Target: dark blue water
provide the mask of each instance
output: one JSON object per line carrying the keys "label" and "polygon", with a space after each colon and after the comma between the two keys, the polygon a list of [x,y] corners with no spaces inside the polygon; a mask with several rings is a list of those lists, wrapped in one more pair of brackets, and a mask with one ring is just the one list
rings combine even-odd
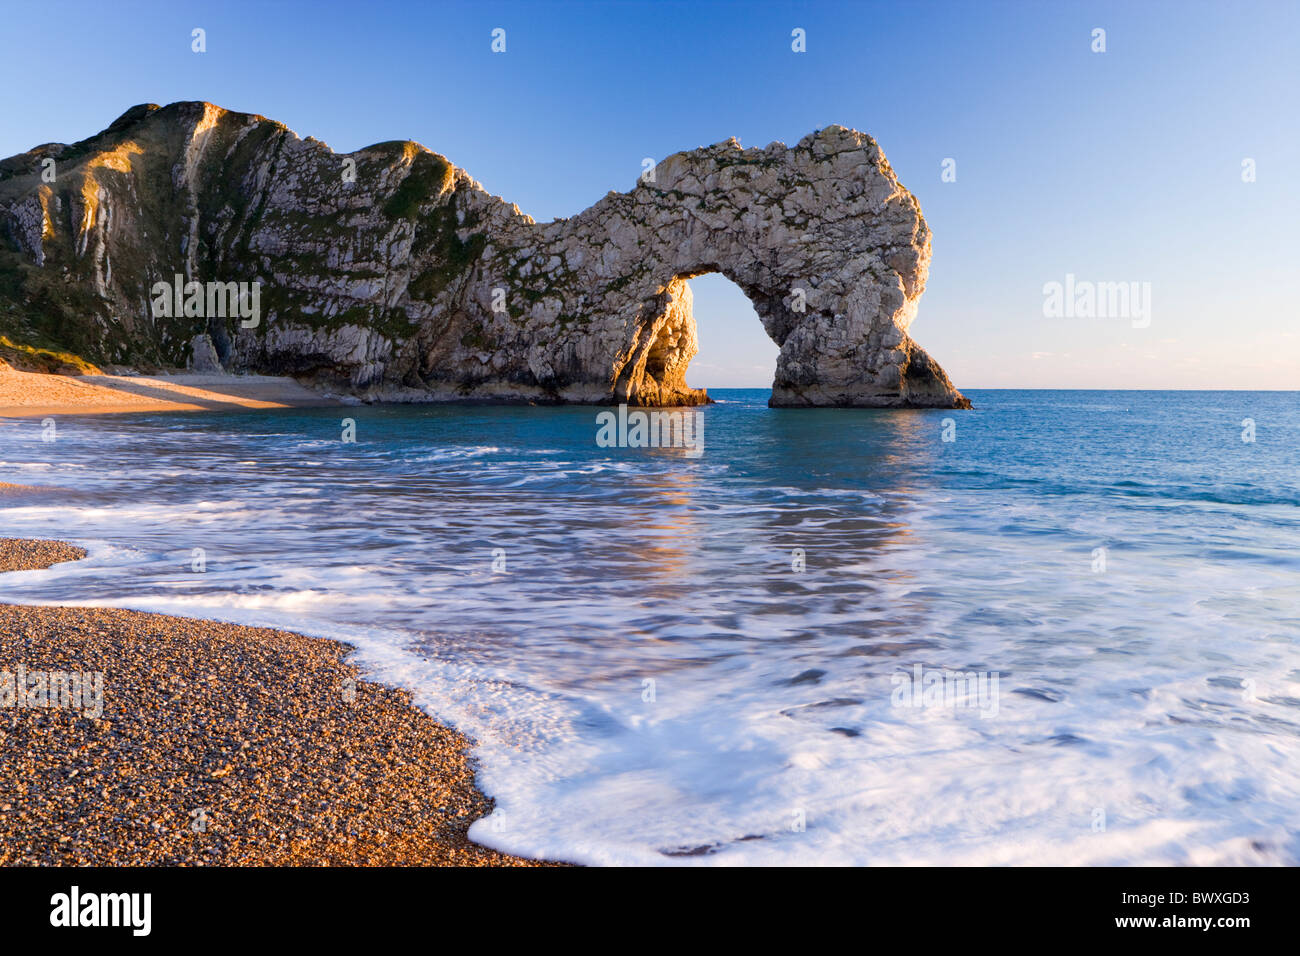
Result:
{"label": "dark blue water", "polygon": [[[12,499],[0,512],[0,535],[74,539],[92,549],[88,561],[0,579],[5,600],[119,605],[283,627],[352,640],[371,674],[412,688],[421,704],[477,739],[481,782],[499,806],[472,834],[503,849],[592,862],[1099,863],[1300,863],[1300,409],[1296,393],[973,391],[974,411],[768,410],[766,390],[715,390],[698,458],[678,448],[600,448],[596,409],[404,406],[58,419],[57,441],[44,443],[38,421],[0,421],[0,480],[58,489],[52,496]],[[943,694],[953,675],[970,675],[969,693]],[[342,442],[343,418],[355,419],[356,443]]]}

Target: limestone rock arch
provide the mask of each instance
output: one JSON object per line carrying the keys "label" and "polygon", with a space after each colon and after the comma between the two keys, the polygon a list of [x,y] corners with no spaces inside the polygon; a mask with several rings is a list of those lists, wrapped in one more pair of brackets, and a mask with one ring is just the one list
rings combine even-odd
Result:
{"label": "limestone rock arch", "polygon": [[628,193],[611,193],[574,218],[537,225],[523,216],[493,233],[468,289],[466,320],[498,341],[526,342],[530,375],[559,400],[671,405],[704,402],[704,394],[685,385],[685,370],[698,349],[688,278],[718,271],[744,291],[780,352],[771,402],[775,406],[914,406],[963,407],[968,405],[940,367],[907,335],[924,288],[930,259],[930,234],[916,199],[900,184],[874,139],[843,127],[829,127],[788,148],[776,142],[763,149],[742,149],[736,140],[668,157]]}
{"label": "limestone rock arch", "polygon": [[[215,354],[224,369],[292,374],[374,399],[686,404],[708,400],[686,384],[685,370],[698,349],[688,278],[718,271],[744,290],[780,351],[771,402],[779,406],[967,406],[968,402],[908,334],[927,276],[932,241],[917,201],[899,182],[874,139],[836,125],[811,134],[795,145],[744,149],[734,140],[669,156],[626,193],[612,192],[575,217],[538,224],[440,156],[411,141],[390,141],[343,155],[260,115],[228,111],[204,101],[134,107],[97,135],[71,145],[48,143],[0,162],[0,309],[10,335],[59,344],[97,363],[167,365]],[[150,305],[154,283],[256,282],[263,314],[250,326],[226,316],[159,315]],[[51,160],[58,163],[57,183],[42,177]]]}

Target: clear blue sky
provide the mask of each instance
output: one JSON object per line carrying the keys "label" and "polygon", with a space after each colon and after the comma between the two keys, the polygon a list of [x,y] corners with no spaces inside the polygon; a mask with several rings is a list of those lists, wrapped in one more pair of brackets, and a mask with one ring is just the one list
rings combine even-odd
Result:
{"label": "clear blue sky", "polygon": [[[875,135],[905,185],[918,196],[935,237],[930,283],[912,332],[962,387],[1300,387],[1300,4],[1294,2],[728,3],[420,3],[416,2],[26,3],[4,0],[0,54],[0,156],[92,134],[135,103],[206,99],[225,107],[268,115],[343,152],[388,139],[412,138],[437,151],[539,220],[574,214],[610,190],[631,188],[643,160],[737,136],[746,145],[796,141],[815,128],[837,122]],[[702,349],[689,378],[697,386],[769,385],[776,352],[740,291],[716,275],[694,281]],[[1129,320],[1045,318],[1042,286],[1069,273],[1082,280],[1151,282],[1151,325],[1136,329]],[[207,53],[190,52],[194,27],[206,29]],[[791,52],[791,30],[806,30],[807,53]],[[506,53],[490,52],[491,32],[506,29]],[[1092,30],[1106,29],[1106,53],[1092,53]],[[956,182],[941,182],[941,163],[956,159]],[[1245,158],[1256,160],[1256,182],[1241,182]]]}

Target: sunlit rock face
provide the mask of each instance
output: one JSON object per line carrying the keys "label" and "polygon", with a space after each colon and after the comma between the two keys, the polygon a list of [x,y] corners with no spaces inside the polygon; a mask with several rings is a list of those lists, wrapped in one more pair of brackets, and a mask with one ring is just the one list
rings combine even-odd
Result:
{"label": "sunlit rock face", "polygon": [[[744,290],[780,351],[771,404],[783,406],[965,406],[943,370],[906,334],[925,286],[931,237],[916,200],[899,182],[872,138],[837,126],[810,135],[796,145],[743,150],[735,141],[669,156],[625,193],[612,192],[576,217],[540,224],[483,188],[444,158],[410,142],[389,142],[344,155],[260,116],[230,112],[202,102],[133,108],[101,134],[71,146],[51,143],[0,164],[0,333],[57,343],[97,362],[139,365],[196,365],[195,348],[212,349],[227,370],[293,374],[376,399],[520,401],[680,405],[707,401],[704,391],[686,386],[686,367],[699,349],[687,278],[719,271]],[[180,274],[186,282],[257,282],[261,291],[257,324],[230,315],[159,315],[150,290]]]}

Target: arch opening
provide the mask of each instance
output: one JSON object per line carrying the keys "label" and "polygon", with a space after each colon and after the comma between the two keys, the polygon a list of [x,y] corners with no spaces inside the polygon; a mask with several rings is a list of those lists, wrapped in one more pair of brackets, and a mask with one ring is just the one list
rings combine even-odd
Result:
{"label": "arch opening", "polygon": [[698,353],[689,363],[685,379],[690,387],[707,389],[772,388],[780,348],[767,331],[752,301],[738,285],[717,269],[681,277],[689,280],[697,329]]}

